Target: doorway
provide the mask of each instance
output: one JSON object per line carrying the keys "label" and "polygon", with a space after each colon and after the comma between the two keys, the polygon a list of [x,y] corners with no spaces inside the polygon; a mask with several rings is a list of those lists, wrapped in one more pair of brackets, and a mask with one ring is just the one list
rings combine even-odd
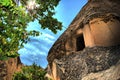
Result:
{"label": "doorway", "polygon": [[83,50],[85,47],[84,38],[82,33],[81,35],[79,35],[76,39],[76,50],[79,51]]}

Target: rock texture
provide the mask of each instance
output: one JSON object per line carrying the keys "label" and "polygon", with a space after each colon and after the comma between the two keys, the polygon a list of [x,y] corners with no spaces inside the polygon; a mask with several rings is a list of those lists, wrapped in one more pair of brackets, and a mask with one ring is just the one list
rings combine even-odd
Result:
{"label": "rock texture", "polygon": [[120,78],[120,51],[119,53],[120,49],[120,46],[116,46],[112,47],[100,47],[86,48],[82,51],[76,52],[71,52],[73,53],[67,56],[63,56],[63,58],[54,60],[55,64],[56,62],[57,68],[58,69],[60,70],[57,73],[60,78],[60,80],[119,80]]}
{"label": "rock texture", "polygon": [[47,58],[49,63],[48,66],[48,72],[47,76],[48,76],[54,80],[120,80],[120,33],[119,28],[120,30],[120,0],[88,0],[88,2],[82,9],[75,18],[68,28],[58,39],[50,50]]}
{"label": "rock texture", "polygon": [[13,72],[20,71],[22,66],[23,66],[19,58],[20,57],[16,58],[10,58],[9,60],[5,61],[0,61],[0,80],[12,80],[12,75],[15,73]]}
{"label": "rock texture", "polygon": [[[120,0],[89,0],[88,2],[82,9],[72,22],[68,28],[59,38],[55,43],[52,48],[51,48],[49,52],[48,57],[49,64],[53,64],[51,63],[56,57],[57,59],[63,57],[61,56],[66,55],[67,51],[68,52],[74,51],[71,48],[67,49],[65,48],[68,46],[75,46],[72,43],[73,40],[72,39],[76,33],[77,31],[78,30],[83,27],[84,27],[85,23],[86,24],[90,25],[87,23],[91,22],[89,21],[96,18],[104,18],[104,21],[109,21],[111,17],[109,16],[115,16],[112,18],[117,18],[115,19],[120,20]],[[69,43],[68,45],[66,44]]]}

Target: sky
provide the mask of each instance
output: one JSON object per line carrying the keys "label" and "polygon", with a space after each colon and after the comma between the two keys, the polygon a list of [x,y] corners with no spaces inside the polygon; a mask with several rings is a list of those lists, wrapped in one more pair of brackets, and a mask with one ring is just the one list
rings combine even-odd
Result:
{"label": "sky", "polygon": [[33,63],[37,63],[35,64],[42,66],[40,67],[46,68],[48,63],[47,58],[48,53],[50,49],[55,42],[59,37],[67,28],[78,13],[82,7],[86,4],[87,0],[61,0],[59,4],[56,8],[56,10],[55,8],[56,14],[53,16],[56,18],[61,22],[62,22],[63,26],[63,29],[56,34],[52,33],[50,30],[46,29],[42,30],[40,27],[40,25],[37,20],[29,23],[28,26],[27,30],[29,31],[30,30],[36,30],[42,33],[40,36],[34,37],[30,37],[30,41],[26,44],[24,46],[24,48],[23,48],[18,51],[20,55],[21,62],[26,65],[32,65]]}

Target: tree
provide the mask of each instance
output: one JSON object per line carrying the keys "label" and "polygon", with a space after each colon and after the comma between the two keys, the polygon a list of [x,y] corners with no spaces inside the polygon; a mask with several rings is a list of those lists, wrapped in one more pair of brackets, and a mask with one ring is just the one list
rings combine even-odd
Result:
{"label": "tree", "polygon": [[30,66],[24,66],[20,72],[16,72],[13,76],[13,80],[45,80],[45,77],[46,71],[39,66],[38,66],[35,64],[34,64]]}
{"label": "tree", "polygon": [[47,28],[51,30],[53,33],[57,33],[57,30],[61,30],[62,28],[62,23],[60,22],[55,18],[53,16],[55,13],[55,8],[58,4],[60,0],[19,0],[0,0],[0,60],[2,60],[10,57],[14,57],[18,56],[17,50],[18,51],[22,46],[23,48],[23,43],[27,43],[27,42],[29,39],[29,35],[38,36],[39,34],[39,32],[35,31],[29,31],[29,33],[26,29],[28,23],[35,20],[38,20],[41,25],[42,30],[43,29]]}

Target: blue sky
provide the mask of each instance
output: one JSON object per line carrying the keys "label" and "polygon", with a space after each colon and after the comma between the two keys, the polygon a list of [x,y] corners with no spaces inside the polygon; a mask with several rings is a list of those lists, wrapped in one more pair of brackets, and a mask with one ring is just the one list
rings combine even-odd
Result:
{"label": "blue sky", "polygon": [[49,50],[52,46],[54,43],[58,38],[66,29],[78,13],[83,6],[88,1],[86,0],[61,0],[59,4],[56,8],[56,15],[54,17],[58,19],[58,20],[62,22],[64,27],[63,27],[62,31],[58,31],[58,33],[57,34],[53,34],[50,30],[47,29],[43,30],[41,29],[39,24],[38,21],[30,22],[28,25],[27,31],[28,30],[36,30],[42,32],[42,34],[40,36],[36,37],[31,37],[31,39],[28,43],[24,45],[24,48],[20,49],[18,52],[20,53],[20,57],[23,64],[28,65],[30,65],[34,63],[34,62],[38,64],[39,65],[44,68],[46,67],[48,63],[46,57],[47,59],[47,55]]}

